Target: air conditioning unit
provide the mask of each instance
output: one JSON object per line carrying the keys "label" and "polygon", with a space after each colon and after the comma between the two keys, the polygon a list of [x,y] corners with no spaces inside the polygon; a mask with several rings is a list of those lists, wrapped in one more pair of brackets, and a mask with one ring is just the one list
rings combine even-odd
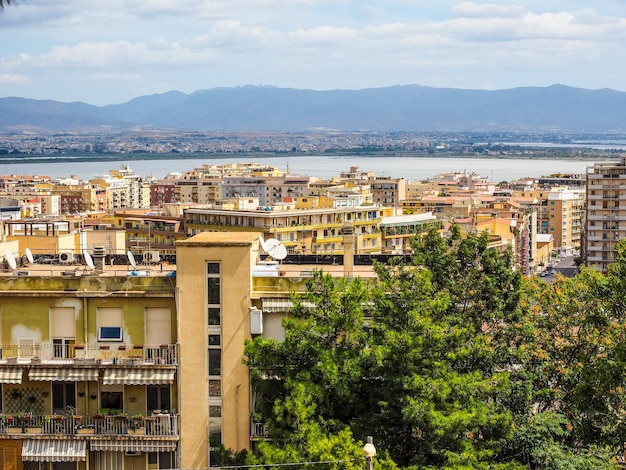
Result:
{"label": "air conditioning unit", "polygon": [[59,254],[59,262],[63,264],[69,264],[73,263],[74,259],[74,254],[70,251],[64,251]]}
{"label": "air conditioning unit", "polygon": [[155,250],[151,250],[146,252],[146,258],[148,262],[153,263],[159,263],[161,260],[159,255],[159,251]]}

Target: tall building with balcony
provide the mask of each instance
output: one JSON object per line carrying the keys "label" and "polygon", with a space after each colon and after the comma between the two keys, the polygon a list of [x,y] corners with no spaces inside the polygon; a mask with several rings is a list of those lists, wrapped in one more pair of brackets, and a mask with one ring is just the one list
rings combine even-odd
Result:
{"label": "tall building with balcony", "polygon": [[60,271],[47,266],[44,274],[38,275],[32,266],[28,275],[22,276],[6,271],[0,274],[0,405],[0,461],[3,467],[19,470],[52,469],[139,469],[176,467],[180,432],[179,427],[177,380],[178,353],[173,278],[165,276],[132,277],[109,275],[102,270],[87,273]]}
{"label": "tall building with balcony", "polygon": [[595,164],[587,170],[585,233],[582,255],[585,265],[604,271],[606,271],[609,264],[614,260],[613,251],[619,239],[626,237],[626,157],[621,157],[620,162],[603,162]]}
{"label": "tall building with balcony", "polygon": [[343,248],[341,230],[346,223],[351,223],[355,228],[356,243],[355,252],[359,254],[380,252],[382,248],[382,239],[379,225],[383,216],[393,215],[393,209],[373,206],[343,207],[305,209],[296,209],[294,204],[286,206],[267,206],[251,210],[201,209],[185,209],[183,221],[186,232],[190,236],[206,231],[239,232],[260,232],[267,238],[275,238],[286,246],[288,251],[293,254],[340,254]]}

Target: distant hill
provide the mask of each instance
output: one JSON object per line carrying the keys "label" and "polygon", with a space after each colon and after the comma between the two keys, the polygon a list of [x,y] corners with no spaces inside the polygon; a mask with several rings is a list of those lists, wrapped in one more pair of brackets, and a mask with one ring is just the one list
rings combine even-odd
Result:
{"label": "distant hill", "polygon": [[319,91],[253,86],[208,89],[189,94],[174,91],[162,94],[139,97],[122,104],[99,107],[77,102],[72,103],[16,98],[0,98],[0,131],[40,130],[50,132],[140,129],[235,131],[304,131],[308,130],[421,131],[453,132],[458,131],[492,132],[497,131],[542,132],[587,132],[598,133],[626,131],[626,93],[608,89],[592,90],[556,85],[545,87],[528,87],[494,91],[439,88],[410,85],[368,89]]}

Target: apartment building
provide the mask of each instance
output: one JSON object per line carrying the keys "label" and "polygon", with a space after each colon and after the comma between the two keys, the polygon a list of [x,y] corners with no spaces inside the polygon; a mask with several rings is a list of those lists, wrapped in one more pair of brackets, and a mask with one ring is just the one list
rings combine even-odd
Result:
{"label": "apartment building", "polygon": [[261,232],[266,238],[275,238],[284,244],[290,253],[309,254],[339,254],[343,250],[341,231],[345,223],[352,223],[357,237],[356,253],[376,253],[382,251],[382,239],[379,227],[382,217],[393,215],[393,209],[370,206],[297,209],[294,204],[258,207],[254,210],[231,210],[191,208],[184,211],[183,221],[188,237],[202,232],[215,231],[242,232]]}
{"label": "apartment building", "polygon": [[186,237],[180,217],[167,217],[139,214],[132,211],[118,211],[114,213],[112,230],[124,230],[126,239],[126,246],[132,252],[148,262],[159,262],[158,258],[168,255],[175,255],[175,242]]}
{"label": "apartment building", "polygon": [[396,206],[406,198],[406,183],[404,179],[394,179],[387,177],[373,177],[369,182],[371,189],[373,202],[382,206]]}
{"label": "apartment building", "polygon": [[621,157],[620,162],[599,162],[588,168],[586,176],[586,191],[585,242],[583,243],[582,258],[586,265],[605,272],[609,264],[614,260],[613,251],[618,240],[626,236],[626,157]]}
{"label": "apartment building", "polygon": [[180,437],[177,376],[178,350],[176,335],[176,310],[172,278],[164,275],[133,277],[110,275],[103,270],[68,273],[64,267],[34,266],[24,276],[7,270],[0,274],[0,392],[2,412],[0,416],[0,460],[5,468],[33,470],[40,469],[88,470],[171,468],[177,467],[177,451]]}
{"label": "apartment building", "polygon": [[537,213],[537,232],[541,234],[551,234],[553,237],[554,251],[564,254],[571,254],[580,251],[583,223],[585,212],[585,194],[583,190],[557,186],[552,188],[533,188],[517,193],[525,197],[536,198],[534,208]]}
{"label": "apartment building", "polygon": [[284,202],[286,198],[293,199],[300,197],[305,197],[309,195],[309,184],[312,178],[307,176],[283,175],[285,176],[228,176],[223,178],[222,185],[222,192],[224,199],[243,197],[258,197],[261,205],[268,206]]}

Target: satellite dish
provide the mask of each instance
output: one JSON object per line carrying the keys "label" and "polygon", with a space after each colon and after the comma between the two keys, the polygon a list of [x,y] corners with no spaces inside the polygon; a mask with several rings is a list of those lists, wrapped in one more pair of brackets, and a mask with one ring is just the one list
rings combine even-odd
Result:
{"label": "satellite dish", "polygon": [[270,256],[274,259],[279,260],[283,259],[287,256],[287,252],[286,248],[279,240],[275,239],[270,239],[266,241],[262,239],[261,245],[264,251]]}
{"label": "satellite dish", "polygon": [[16,259],[11,251],[7,250],[6,253],[6,257],[5,257],[7,262],[11,268],[11,269],[15,270],[17,267]]}
{"label": "satellite dish", "polygon": [[266,252],[267,252],[267,244],[263,236],[260,236],[259,239],[260,244],[262,249]]}
{"label": "satellite dish", "polygon": [[134,270],[137,266],[137,264],[134,256],[132,252],[129,250],[127,253],[128,260],[131,265],[133,268]]}
{"label": "satellite dish", "polygon": [[26,248],[25,251],[26,257],[29,263],[33,264],[34,262],[34,258],[32,253],[30,249],[28,248]]}
{"label": "satellite dish", "polygon": [[91,270],[95,270],[95,268],[93,260],[90,254],[85,250],[84,252],[83,250],[83,255],[85,259],[86,264],[89,268]]}

